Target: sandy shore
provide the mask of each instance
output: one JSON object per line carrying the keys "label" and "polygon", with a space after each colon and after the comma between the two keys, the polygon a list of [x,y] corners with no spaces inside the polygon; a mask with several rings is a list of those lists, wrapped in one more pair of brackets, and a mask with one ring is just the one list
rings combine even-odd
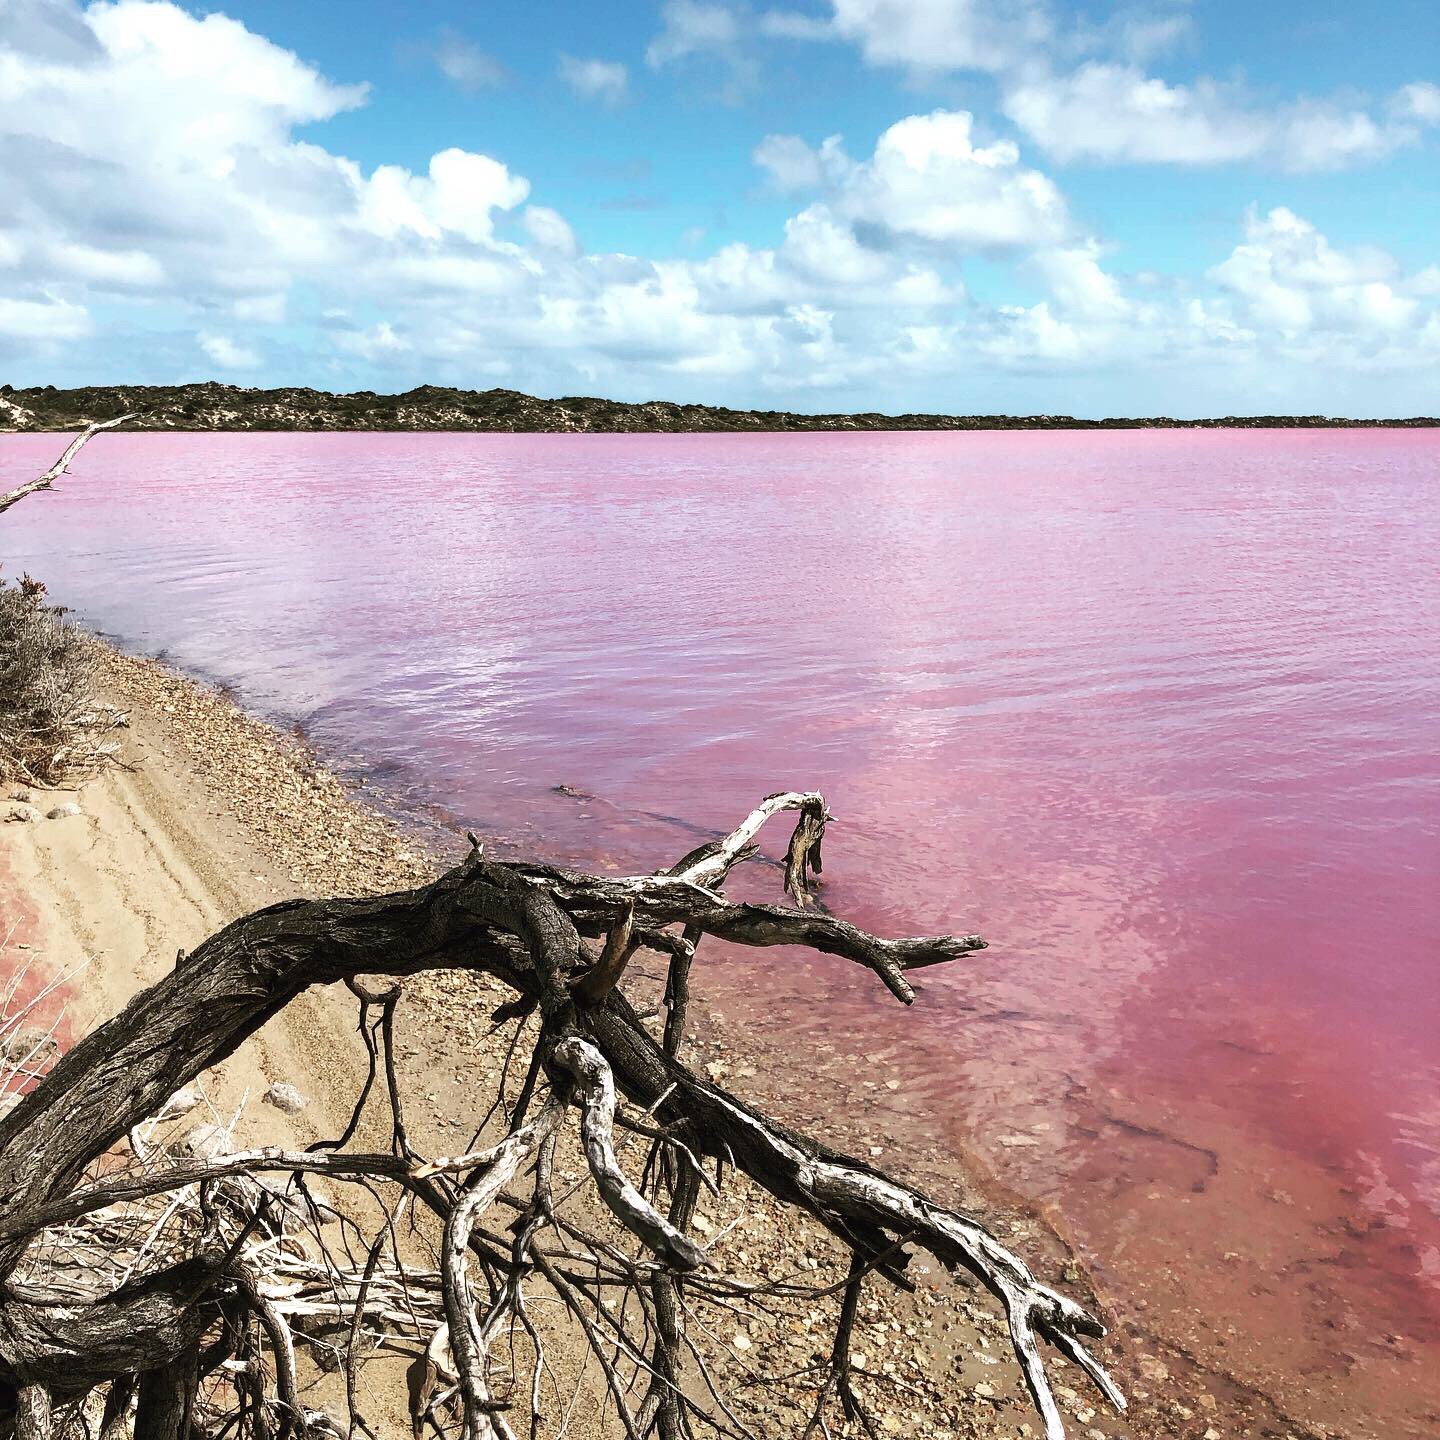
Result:
{"label": "sandy shore", "polygon": [[[302,742],[244,714],[230,700],[152,663],[106,650],[101,661],[106,695],[130,715],[122,762],[78,793],[34,796],[43,811],[73,801],[80,814],[0,826],[0,965],[8,972],[28,962],[34,974],[67,975],[68,1033],[84,1033],[228,919],[282,898],[385,891],[416,883],[459,854],[460,837],[408,831],[365,802],[364,794],[327,771]],[[992,1305],[941,1275],[923,1275],[914,1297],[875,1285],[861,1333],[867,1378],[860,1383],[888,1433],[937,1437],[1040,1434]],[[206,1082],[217,1109],[243,1111],[236,1131],[241,1141],[309,1141],[342,1131],[364,1070],[350,997],[312,992],[293,1005]],[[1134,1403],[1125,1422],[1100,1409],[1074,1369],[1057,1371],[1073,1434],[1094,1440],[1142,1437],[1206,1440],[1319,1435],[1278,1415],[1265,1397],[1237,1389],[1136,1330],[1102,1343],[1102,1352]],[[438,974],[409,983],[405,1032],[415,1038],[402,1064],[415,1106],[407,1115],[413,1139],[428,1153],[452,1152],[474,1125],[475,1094],[498,1074],[497,1041],[486,1041],[471,977]],[[757,1353],[774,1373],[807,1363],[828,1340],[823,1306],[750,1328],[738,1345],[734,1321],[721,1319],[707,1344],[760,1434],[799,1434],[798,1415],[753,1385]],[[903,1155],[887,1147],[884,1162],[947,1200],[971,1205],[1047,1277],[1085,1298],[1087,1288],[1058,1232],[997,1196],[976,1195],[974,1171],[941,1153]],[[690,1057],[758,1101],[784,1102],[791,1123],[824,1123],[827,1139],[865,1154],[864,1114],[838,1118],[818,1093],[796,1113],[795,1096],[767,1096],[767,1055],[737,1026],[702,1005]],[[740,1272],[761,1275],[801,1258],[825,1263],[828,1243],[813,1227],[791,1221],[783,1234],[769,1198],[735,1182],[720,1202],[707,1202],[706,1224],[725,1237],[722,1258]],[[273,1080],[294,1083],[311,1102],[293,1118],[254,1102]],[[368,1401],[396,1421],[394,1379],[367,1370]]]}

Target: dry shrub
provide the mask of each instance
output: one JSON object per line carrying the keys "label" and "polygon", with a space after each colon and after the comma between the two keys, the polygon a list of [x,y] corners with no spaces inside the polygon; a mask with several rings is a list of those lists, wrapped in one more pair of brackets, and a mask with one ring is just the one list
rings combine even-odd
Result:
{"label": "dry shrub", "polygon": [[120,716],[98,704],[93,694],[94,660],[92,641],[68,622],[62,609],[46,602],[44,584],[27,575],[10,584],[0,575],[0,780],[50,786],[80,778],[98,769],[113,753],[102,737],[119,723]]}

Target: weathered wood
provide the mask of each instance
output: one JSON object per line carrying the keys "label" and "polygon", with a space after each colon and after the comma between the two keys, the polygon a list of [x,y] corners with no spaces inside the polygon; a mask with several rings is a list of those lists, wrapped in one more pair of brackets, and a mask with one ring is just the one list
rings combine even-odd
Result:
{"label": "weathered wood", "polygon": [[52,1403],[50,1391],[44,1385],[31,1384],[20,1387],[16,1397],[15,1432],[16,1440],[50,1440],[53,1429]]}
{"label": "weathered wood", "polygon": [[54,482],[68,471],[70,465],[81,450],[95,434],[122,425],[135,416],[127,414],[107,421],[91,423],[67,445],[58,461],[39,477],[5,493],[0,493],[0,514],[28,495],[53,488]]}
{"label": "weathered wood", "polygon": [[709,1263],[705,1252],[662,1217],[625,1176],[616,1157],[614,1147],[615,1086],[612,1071],[596,1047],[578,1036],[567,1036],[554,1050],[554,1061],[572,1073],[586,1097],[582,1123],[582,1137],[588,1161],[601,1198],[613,1214],[663,1260],[677,1270],[693,1270]]}
{"label": "weathered wood", "polygon": [[187,1349],[162,1366],[140,1374],[133,1440],[189,1440],[191,1413],[198,1381],[196,1353]]}
{"label": "weathered wood", "polygon": [[632,937],[634,914],[633,907],[627,907],[607,933],[602,953],[592,970],[583,977],[574,989],[576,997],[589,1005],[604,997],[619,981],[638,944]]}
{"label": "weathered wood", "polygon": [[489,1207],[525,1161],[535,1154],[560,1123],[564,1107],[551,1103],[532,1123],[515,1128],[495,1150],[482,1178],[463,1194],[451,1211],[445,1227],[442,1263],[447,1330],[465,1400],[465,1440],[515,1440],[509,1426],[495,1413],[485,1376],[486,1354],[505,1312],[495,1310],[482,1322],[469,1284],[467,1258],[471,1233],[480,1215]]}
{"label": "weathered wood", "polygon": [[[108,1294],[57,1297],[15,1278],[30,1239],[41,1230],[164,1191],[281,1171],[394,1184],[445,1220],[441,1287],[468,1440],[510,1433],[486,1382],[486,1350],[502,1324],[526,1328],[522,1277],[536,1267],[575,1317],[602,1368],[627,1435],[639,1436],[609,1347],[652,1375],[643,1417],[678,1435],[694,1401],[676,1385],[681,1355],[667,1350],[656,1367],[603,1296],[611,1284],[639,1297],[647,1345],[680,1346],[679,1275],[687,1286],[709,1284],[709,1257],[686,1233],[694,1198],[661,1214],[658,1177],[651,1197],[622,1171],[613,1144],[617,1088],[654,1118],[629,1119],[693,1177],[699,1156],[731,1164],[784,1204],[810,1213],[853,1253],[856,1266],[898,1278],[914,1249],[975,1274],[1005,1308],[1018,1358],[1052,1440],[1064,1434],[1036,1343],[1053,1342],[1119,1404],[1121,1397],[1081,1342],[1104,1331],[1079,1305],[1045,1286],[983,1227],[868,1165],[798,1133],[689,1070],[677,1056],[689,978],[672,970],[672,1002],[663,1042],[652,1036],[618,985],[637,937],[663,935],[687,973],[701,935],[752,945],[802,944],[868,966],[906,1003],[915,998],[903,974],[983,947],[978,935],[883,939],[818,910],[730,902],[716,888],[751,853],[764,819],[791,808],[801,812],[787,860],[787,881],[801,898],[829,816],[821,796],[789,791],[770,797],[735,831],[660,874],[608,878],[537,864],[493,864],[477,849],[433,883],[382,897],[276,904],[225,926],[66,1055],[0,1125],[0,1380],[73,1394],[132,1374],[143,1376],[135,1433],[166,1437],[205,1331],[237,1301],[258,1317],[279,1360],[277,1401],[262,1406],[247,1379],[252,1428],[298,1422],[287,1326],[229,1251],[211,1243]],[[516,1016],[538,1008],[543,1018],[523,1093],[502,1142],[449,1160],[416,1158],[397,1121],[394,1155],[264,1149],[185,1162],[80,1186],[84,1168],[311,985],[353,982],[364,1007],[380,993],[356,976],[402,977],[439,967],[484,971],[513,989]],[[595,1193],[641,1244],[644,1260],[627,1261],[603,1241],[576,1255],[574,1221],[560,1250],[548,1255],[533,1242],[554,1220],[547,1151],[572,1099],[581,1105],[581,1136]],[[536,1160],[536,1192],[510,1241],[479,1223],[529,1159]],[[467,1278],[467,1253],[480,1254],[496,1288],[482,1319]],[[393,1100],[399,1095],[389,1041],[382,1059]],[[607,936],[598,964],[579,937]],[[393,1025],[397,992],[384,993],[384,1025]],[[524,1114],[537,1092],[544,1102],[535,1121]]]}

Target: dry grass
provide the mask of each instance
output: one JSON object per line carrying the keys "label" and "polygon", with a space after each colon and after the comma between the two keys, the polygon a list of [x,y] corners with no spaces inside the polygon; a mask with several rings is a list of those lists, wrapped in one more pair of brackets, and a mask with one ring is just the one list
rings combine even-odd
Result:
{"label": "dry grass", "polygon": [[115,750],[104,738],[123,722],[123,717],[96,701],[94,687],[95,655],[93,642],[67,620],[62,609],[47,602],[44,584],[27,575],[9,584],[0,576],[0,782],[54,786],[80,779],[105,765]]}

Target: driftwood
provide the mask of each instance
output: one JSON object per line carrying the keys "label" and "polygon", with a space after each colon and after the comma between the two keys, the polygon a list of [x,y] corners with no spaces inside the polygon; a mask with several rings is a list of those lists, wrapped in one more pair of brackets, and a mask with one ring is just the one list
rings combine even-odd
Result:
{"label": "driftwood", "polygon": [[68,444],[58,461],[40,476],[9,491],[0,494],[0,514],[28,495],[53,488],[54,482],[67,472],[76,455],[95,434],[121,425],[135,417],[126,414],[107,421],[91,423]]}
{"label": "driftwood", "polygon": [[[372,898],[280,903],[229,924],[77,1046],[0,1122],[0,1379],[16,1398],[18,1434],[51,1434],[49,1416],[107,1393],[136,1436],[218,1435],[229,1427],[267,1438],[351,1427],[304,1409],[296,1389],[293,1328],[321,1314],[350,1331],[343,1359],[352,1406],[359,1342],[404,1336],[429,1357],[415,1424],[477,1440],[529,1431],[520,1396],[496,1401],[496,1368],[513,1388],[515,1334],[531,1336],[532,1400],[547,1362],[526,1302],[538,1285],[569,1310],[604,1375],[619,1434],[674,1440],[704,1420],[724,1434],[752,1434],[696,1377],[703,1362],[685,1324],[696,1299],[740,1294],[689,1228],[707,1165],[729,1165],[830,1232],[852,1256],[831,1357],[814,1379],[817,1427],[831,1398],[858,1426],[870,1423],[849,1385],[849,1341],[861,1288],[878,1274],[899,1281],[916,1251],[976,1277],[1002,1306],[1025,1379],[1052,1440],[1065,1433],[1039,1348],[1047,1342],[1084,1370],[1117,1407],[1124,1401],[1084,1344],[1104,1329],[1076,1303],[1045,1286],[983,1227],[869,1165],[795,1132],[685,1066],[675,1025],[648,1026],[624,995],[624,962],[641,946],[668,959],[667,1019],[684,1008],[695,949],[705,935],[753,946],[806,945],[869,967],[902,1001],[914,998],[906,973],[980,949],[976,935],[882,940],[806,904],[829,812],[817,793],[771,795],[733,832],[657,874],[616,878],[486,859],[477,845],[457,867],[421,888]],[[311,985],[350,984],[373,1061],[367,1094],[382,1073],[395,1115],[391,1153],[356,1153],[341,1141],[298,1153],[271,1149],[171,1160],[141,1138],[170,1100]],[[528,1074],[493,1143],[464,1156],[429,1158],[415,1153],[402,1127],[392,1034],[402,978],[433,969],[470,969],[502,982],[514,995],[496,1013],[529,1040]],[[276,1209],[304,1207],[273,1178],[288,1175],[362,1184],[439,1227],[433,1268],[415,1267],[381,1231],[352,1263],[330,1242],[302,1254]],[[734,903],[721,889],[770,816],[799,812],[785,871],[796,907]],[[105,1254],[102,1228],[148,1204],[147,1251],[136,1264],[137,1230],[122,1231],[125,1267],[55,1270],[56,1238]],[[596,1206],[565,1205],[552,1178],[555,1148],[576,1115]],[[616,1126],[651,1139],[651,1161],[637,1180],[617,1159]],[[145,1164],[115,1171],[102,1163],[126,1138]],[[489,1356],[502,1332],[509,1337],[504,1366]],[[498,1230],[486,1217],[498,1205],[512,1218]]]}

